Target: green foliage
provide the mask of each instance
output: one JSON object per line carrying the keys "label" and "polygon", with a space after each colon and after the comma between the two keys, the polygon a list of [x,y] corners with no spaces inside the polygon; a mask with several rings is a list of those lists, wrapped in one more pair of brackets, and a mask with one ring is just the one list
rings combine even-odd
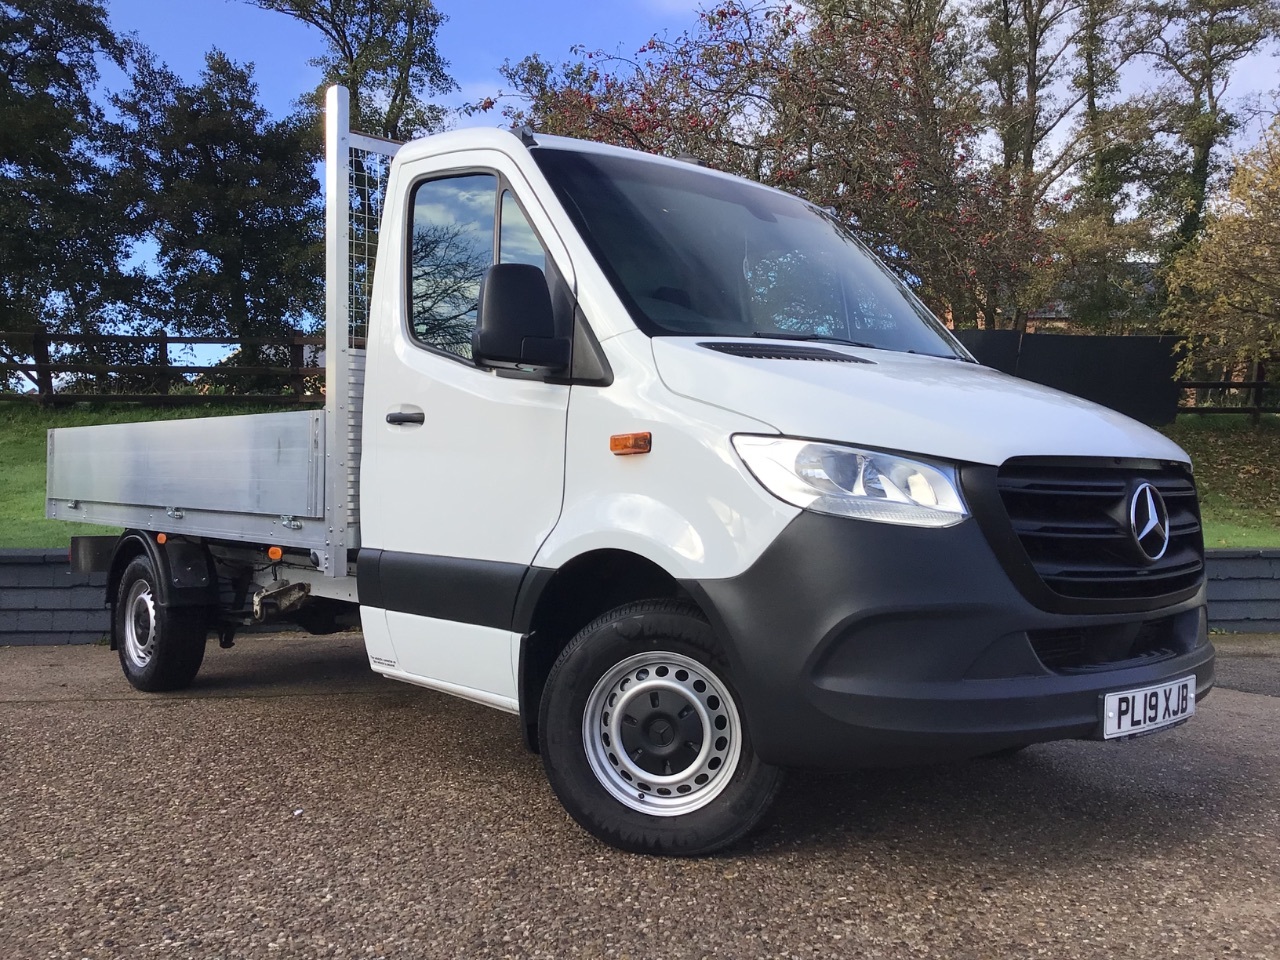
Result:
{"label": "green foliage", "polygon": [[[0,331],[90,331],[121,316],[120,302],[136,293],[140,280],[122,268],[131,243],[109,169],[98,149],[104,134],[104,116],[93,98],[100,60],[125,63],[126,50],[108,27],[103,5],[95,0],[6,0],[0,4]],[[29,340],[0,343],[0,357],[29,357]]]}
{"label": "green foliage", "polygon": [[1206,231],[1197,243],[1180,252],[1169,273],[1170,298],[1166,319],[1187,336],[1191,351],[1184,368],[1208,365],[1219,370],[1250,369],[1251,362],[1280,356],[1280,119],[1276,120],[1259,145],[1240,159],[1221,208],[1210,217]]}
{"label": "green foliage", "polygon": [[439,130],[444,125],[445,109],[430,100],[458,89],[447,73],[448,62],[439,55],[435,34],[446,19],[430,0],[243,0],[261,8],[284,13],[320,31],[327,43],[326,53],[310,63],[322,71],[321,83],[303,103],[304,113],[314,123],[323,105],[326,87],[336,83],[347,87],[351,95],[352,124],[355,129],[394,140],[405,140]]}

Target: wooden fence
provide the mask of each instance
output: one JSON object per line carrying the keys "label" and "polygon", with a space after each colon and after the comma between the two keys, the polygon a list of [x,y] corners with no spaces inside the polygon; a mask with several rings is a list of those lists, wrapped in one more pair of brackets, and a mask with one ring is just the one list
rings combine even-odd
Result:
{"label": "wooden fence", "polygon": [[[0,391],[0,400],[24,401],[50,405],[104,400],[160,405],[199,403],[311,404],[323,401],[320,389],[307,381],[324,375],[324,367],[309,365],[309,347],[323,347],[326,338],[295,331],[286,337],[238,338],[145,335],[14,333],[0,331],[0,380],[9,381],[14,373],[22,375],[33,389],[26,391]],[[238,347],[264,347],[288,353],[288,365],[245,365],[234,362],[235,353],[226,361],[204,364],[174,364],[169,357],[170,346],[217,345]],[[110,346],[119,349],[138,348],[154,356],[148,363],[130,363],[98,359]],[[237,384],[252,380],[252,390],[227,392],[226,383]],[[66,375],[74,375],[67,390]],[[67,348],[82,347],[78,353]]]}
{"label": "wooden fence", "polygon": [[1257,361],[1250,365],[1252,379],[1246,380],[1195,381],[1191,380],[1181,380],[1178,385],[1185,391],[1194,391],[1193,397],[1179,405],[1179,413],[1201,414],[1249,414],[1254,423],[1258,423],[1263,413],[1280,413],[1280,406],[1266,406],[1267,391],[1280,389],[1277,385],[1269,384],[1267,378],[1267,364],[1263,361]]}

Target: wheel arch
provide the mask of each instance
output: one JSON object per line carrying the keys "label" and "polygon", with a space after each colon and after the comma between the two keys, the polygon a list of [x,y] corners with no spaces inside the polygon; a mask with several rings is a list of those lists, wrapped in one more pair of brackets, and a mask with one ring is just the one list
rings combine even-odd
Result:
{"label": "wheel arch", "polygon": [[685,600],[703,609],[698,599],[690,595],[673,575],[653,561],[632,552],[616,549],[598,549],[579,555],[555,570],[533,567],[521,587],[516,603],[513,629],[522,634],[517,678],[522,733],[527,747],[536,752],[539,708],[549,672],[561,652],[581,629],[602,614],[632,601],[669,598]]}
{"label": "wheel arch", "polygon": [[137,530],[126,530],[117,541],[109,568],[106,587],[106,599],[112,610],[110,640],[111,649],[118,649],[115,609],[121,580],[129,564],[140,556],[145,556],[156,573],[157,604],[167,607],[202,607],[216,604],[217,581],[213,558],[204,544],[172,538],[162,545],[153,533]]}

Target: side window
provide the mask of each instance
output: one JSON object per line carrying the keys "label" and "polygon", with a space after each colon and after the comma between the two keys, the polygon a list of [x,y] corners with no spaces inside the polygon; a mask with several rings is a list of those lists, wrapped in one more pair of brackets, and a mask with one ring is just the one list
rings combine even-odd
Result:
{"label": "side window", "polygon": [[546,253],[511,191],[504,190],[501,201],[501,218],[499,256],[499,263],[519,263],[537,266],[545,272],[546,268]]}
{"label": "side window", "polygon": [[471,355],[471,337],[475,324],[480,282],[493,261],[495,208],[497,177],[491,174],[471,174],[424,182],[416,187],[413,198],[413,220],[410,256],[411,335],[424,344],[468,359]]}

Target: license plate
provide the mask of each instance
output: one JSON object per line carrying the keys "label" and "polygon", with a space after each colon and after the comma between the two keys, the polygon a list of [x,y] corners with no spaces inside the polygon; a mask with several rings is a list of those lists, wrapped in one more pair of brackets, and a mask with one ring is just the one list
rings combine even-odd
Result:
{"label": "license plate", "polygon": [[1150,732],[1179,723],[1195,714],[1195,675],[1185,678],[1138,689],[1108,694],[1104,698],[1103,721],[1104,739],[1133,736]]}

